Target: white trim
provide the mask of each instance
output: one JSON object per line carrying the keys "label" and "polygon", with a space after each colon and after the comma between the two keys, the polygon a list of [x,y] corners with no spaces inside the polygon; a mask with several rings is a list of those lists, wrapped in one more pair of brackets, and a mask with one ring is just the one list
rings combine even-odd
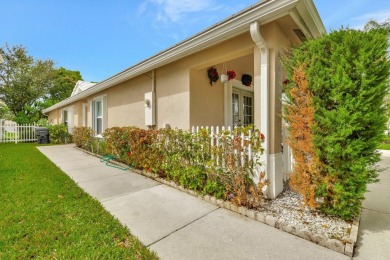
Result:
{"label": "white trim", "polygon": [[[101,129],[102,133],[99,133],[101,134],[104,132],[107,126],[107,94],[103,94],[93,98],[91,101],[91,127],[94,131],[98,132],[97,131],[96,121],[94,121],[98,118],[94,116],[96,112],[95,109],[96,109],[93,105],[94,101],[100,101],[101,103],[101,116],[102,122]],[[99,135],[99,134],[97,135],[98,137]]]}
{"label": "white trim", "polygon": [[80,93],[58,103],[48,108],[43,110],[44,114],[86,97],[137,76],[192,54],[248,31],[248,25],[257,20],[259,25],[268,23],[278,18],[282,15],[286,14],[300,2],[305,1],[305,5],[301,8],[310,7],[308,10],[302,10],[309,14],[302,18],[308,17],[313,18],[308,22],[316,22],[315,26],[308,27],[317,31],[311,34],[318,35],[318,31],[325,30],[322,23],[319,23],[320,19],[312,0],[267,0],[259,2],[244,10],[232,16],[194,36],[127,69]]}
{"label": "white trim", "polygon": [[224,83],[224,126],[227,127],[232,126],[232,85],[229,81]]}
{"label": "white trim", "polygon": [[61,112],[60,123],[65,124],[64,119],[64,111],[68,112],[67,113],[67,118],[66,125],[69,133],[72,133],[74,125],[74,109],[73,104],[72,106],[68,106],[62,109],[61,108]]}
{"label": "white trim", "polygon": [[87,127],[88,127],[88,103],[83,103],[82,106],[82,126]]}
{"label": "white trim", "polygon": [[283,190],[283,178],[282,169],[283,161],[283,157],[282,153],[279,153],[275,154],[270,154],[269,157],[269,165],[267,175],[267,179],[270,181],[268,190],[267,197],[271,199],[275,199]]}

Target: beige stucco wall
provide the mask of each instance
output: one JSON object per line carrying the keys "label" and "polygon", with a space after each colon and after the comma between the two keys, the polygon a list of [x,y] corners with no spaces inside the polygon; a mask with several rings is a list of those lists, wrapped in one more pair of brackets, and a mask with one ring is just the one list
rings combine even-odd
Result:
{"label": "beige stucco wall", "polygon": [[[174,63],[155,70],[156,94],[156,127],[160,128],[169,123],[174,128],[188,128],[189,116],[189,93],[188,89],[189,83],[187,69],[182,67],[181,63]],[[88,98],[88,122],[91,122],[91,117],[90,104],[96,98],[105,95],[107,96],[107,127],[122,126],[136,126],[142,128],[146,128],[145,122],[144,101],[144,93],[152,91],[152,71],[145,74],[124,82],[105,90],[95,94]]]}
{"label": "beige stucco wall", "polygon": [[48,121],[53,124],[58,124],[59,122],[59,109],[58,109],[51,111],[48,115]]}
{"label": "beige stucco wall", "polygon": [[185,65],[183,61],[178,61],[156,70],[156,116],[157,128],[162,128],[165,124],[169,124],[172,128],[187,129],[189,128],[189,120],[190,116],[189,111],[189,71],[188,66]]}
{"label": "beige stucco wall", "polygon": [[253,49],[254,45],[249,33],[245,33],[230,40],[196,54],[188,57],[188,63],[192,64],[192,68],[190,74],[190,126],[224,126],[224,87],[220,80],[219,80],[211,86],[207,74],[207,69],[212,66],[216,67],[220,76],[224,71],[224,67],[229,70],[234,70],[237,75],[236,79],[240,80],[243,73],[253,75]]}
{"label": "beige stucco wall", "polygon": [[[93,96],[88,100],[90,104],[94,98],[106,94],[107,96],[107,110],[108,114],[107,123],[107,127],[122,126],[133,126],[144,127],[144,93],[151,90],[151,80],[147,75],[142,75],[131,80],[126,81],[120,84],[110,88]],[[90,111],[89,113],[89,118],[91,118]]]}

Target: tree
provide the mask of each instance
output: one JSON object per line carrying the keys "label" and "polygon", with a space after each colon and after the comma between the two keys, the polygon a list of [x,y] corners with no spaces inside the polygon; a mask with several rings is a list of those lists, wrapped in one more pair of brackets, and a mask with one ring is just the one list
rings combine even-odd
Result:
{"label": "tree", "polygon": [[390,19],[388,19],[381,23],[374,20],[370,20],[364,27],[364,30],[367,31],[374,29],[380,29],[387,30],[389,34],[390,32]]}
{"label": "tree", "polygon": [[3,101],[0,100],[0,119],[12,119],[12,116],[8,108]]}
{"label": "tree", "polygon": [[79,80],[83,80],[80,72],[76,71],[68,70],[62,67],[60,67],[54,71],[53,81],[53,85],[49,90],[49,98],[52,102],[50,103],[54,104],[67,98],[70,97],[70,96],[75,85]]}
{"label": "tree", "polygon": [[5,61],[0,64],[0,98],[16,118],[24,118],[20,121],[29,121],[28,118],[32,117],[36,117],[36,113],[35,108],[40,100],[42,100],[52,86],[53,68],[53,62],[50,60],[36,60],[31,56],[29,56],[27,50],[22,46],[13,46],[11,47],[6,44],[5,48],[0,48],[0,53]]}
{"label": "tree", "polygon": [[15,46],[9,47],[7,44],[4,48],[0,48],[0,53],[4,59],[4,63],[0,63],[0,98],[5,104],[3,111],[7,108],[13,116],[15,121],[19,123],[28,123],[35,122],[43,117],[42,110],[70,96],[74,86],[78,80],[82,80],[80,72],[76,71],[68,70],[62,67],[55,69],[51,60],[37,60],[29,55],[25,47],[21,46]]}
{"label": "tree", "polygon": [[[374,29],[378,29],[382,30],[387,31],[389,39],[390,42],[390,19],[388,19],[381,23],[380,23],[374,20],[371,20],[365,25],[364,30],[367,31]],[[386,113],[388,120],[389,124],[390,122],[390,91],[385,98]]]}
{"label": "tree", "polygon": [[[380,155],[375,151],[382,139],[387,119],[385,113],[384,99],[389,90],[390,62],[388,53],[389,45],[389,30],[370,24],[365,31],[346,29],[332,32],[318,39],[308,40],[300,46],[292,50],[285,63],[290,83],[285,88],[290,101],[285,112],[289,115],[289,106],[293,105],[300,106],[301,95],[307,95],[304,91],[296,95],[291,91],[302,85],[294,76],[299,68],[303,68],[303,74],[308,83],[308,92],[314,109],[314,122],[310,124],[309,134],[295,138],[290,134],[291,142],[301,142],[305,137],[309,147],[313,147],[314,151],[308,151],[301,163],[309,163],[305,169],[309,169],[310,178],[303,176],[296,176],[291,179],[306,181],[295,182],[296,186],[302,184],[296,191],[304,191],[302,195],[313,194],[310,189],[314,188],[314,196],[319,208],[327,214],[336,215],[345,219],[350,219],[358,213],[367,188],[368,183],[376,181],[377,175],[377,169],[375,165],[380,159]],[[290,125],[295,125],[292,121],[286,118]],[[293,150],[294,156],[298,151]],[[307,115],[304,119],[310,119]],[[296,171],[292,174],[300,174]]]}

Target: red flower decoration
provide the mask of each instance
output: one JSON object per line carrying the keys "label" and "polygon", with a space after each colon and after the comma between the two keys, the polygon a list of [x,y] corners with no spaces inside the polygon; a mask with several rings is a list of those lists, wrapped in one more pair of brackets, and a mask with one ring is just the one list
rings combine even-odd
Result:
{"label": "red flower decoration", "polygon": [[228,70],[227,72],[228,78],[228,80],[234,79],[236,77],[236,73],[232,70]]}
{"label": "red flower decoration", "polygon": [[263,133],[260,133],[260,138],[263,142],[265,139],[265,137]]}

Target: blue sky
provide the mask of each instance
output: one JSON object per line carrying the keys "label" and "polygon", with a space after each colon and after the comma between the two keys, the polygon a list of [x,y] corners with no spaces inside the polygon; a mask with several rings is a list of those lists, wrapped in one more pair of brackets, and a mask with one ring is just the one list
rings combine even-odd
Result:
{"label": "blue sky", "polygon": [[[225,0],[115,0],[108,1],[93,0],[0,0],[0,46],[4,47],[5,43],[12,45],[24,45],[28,50],[30,55],[40,59],[52,59],[57,66],[80,71],[84,79],[88,81],[101,81],[161,51],[258,1],[254,0],[243,0],[239,1]],[[353,28],[360,28],[370,19],[381,21],[390,18],[390,0],[355,0],[351,1],[329,0],[314,0],[321,17],[327,30],[338,29],[342,26]]]}

